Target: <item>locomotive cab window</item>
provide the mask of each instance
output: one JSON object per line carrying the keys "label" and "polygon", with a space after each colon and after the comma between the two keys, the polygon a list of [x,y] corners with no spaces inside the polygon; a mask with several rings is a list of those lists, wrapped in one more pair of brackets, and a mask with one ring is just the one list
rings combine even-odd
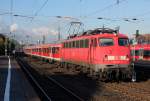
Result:
{"label": "locomotive cab window", "polygon": [[129,45],[129,40],[126,38],[119,38],[118,43],[120,46],[125,46]]}
{"label": "locomotive cab window", "polygon": [[99,41],[99,46],[113,46],[114,44],[113,39],[111,38],[100,38]]}

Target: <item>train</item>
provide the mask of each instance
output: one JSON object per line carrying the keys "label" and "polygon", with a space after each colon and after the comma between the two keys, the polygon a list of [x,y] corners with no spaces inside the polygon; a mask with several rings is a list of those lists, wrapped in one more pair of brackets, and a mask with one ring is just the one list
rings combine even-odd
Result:
{"label": "train", "polygon": [[131,63],[131,59],[130,46],[128,37],[124,34],[120,33],[116,30],[115,30],[108,28],[97,28],[95,29],[86,31],[79,35],[80,34],[75,34],[70,36],[65,40],[59,43],[55,44],[44,44],[29,46],[25,46],[23,49],[25,54],[26,54],[30,56],[34,56],[46,59],[51,62],[55,61],[59,62],[62,67],[67,67],[71,64],[73,68],[78,67],[83,68],[80,70],[83,70],[87,72],[91,75],[95,76],[101,79],[101,80],[124,79],[131,79],[132,77],[132,73],[133,69]]}
{"label": "train", "polygon": [[132,57],[131,55],[133,61],[137,63],[143,63],[141,62],[145,63],[149,63],[150,61],[150,44],[146,43],[145,44],[141,44],[131,45],[131,53]]}

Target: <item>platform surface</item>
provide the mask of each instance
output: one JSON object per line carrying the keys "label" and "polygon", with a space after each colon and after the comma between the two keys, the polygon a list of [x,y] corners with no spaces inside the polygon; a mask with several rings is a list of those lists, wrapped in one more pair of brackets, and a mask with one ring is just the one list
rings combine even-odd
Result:
{"label": "platform surface", "polygon": [[[8,80],[8,76],[9,72],[8,74],[9,62],[9,58],[6,56],[0,56],[0,101],[6,101],[6,96],[7,98],[9,94],[9,101],[40,101],[40,99],[29,82],[26,77],[25,75],[18,64],[17,63],[15,59],[11,58],[10,59],[10,63],[11,67],[10,71],[11,73],[10,78],[10,82],[8,85],[9,78]],[[10,88],[8,89],[6,91],[6,88]],[[7,86],[10,84],[10,87]]]}

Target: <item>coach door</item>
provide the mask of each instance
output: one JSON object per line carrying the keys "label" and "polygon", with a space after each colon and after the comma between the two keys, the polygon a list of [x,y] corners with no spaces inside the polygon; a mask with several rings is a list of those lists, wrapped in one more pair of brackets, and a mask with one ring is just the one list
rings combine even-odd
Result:
{"label": "coach door", "polygon": [[90,54],[89,55],[90,59],[90,63],[93,63],[95,60],[96,52],[97,42],[97,38],[93,38],[92,40],[91,38],[90,50]]}
{"label": "coach door", "polygon": [[144,49],[142,48],[140,48],[139,51],[139,60],[143,60],[144,53]]}

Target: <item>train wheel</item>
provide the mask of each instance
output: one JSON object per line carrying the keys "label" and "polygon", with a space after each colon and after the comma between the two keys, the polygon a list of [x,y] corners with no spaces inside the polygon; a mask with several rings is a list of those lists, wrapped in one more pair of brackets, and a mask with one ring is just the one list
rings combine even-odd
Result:
{"label": "train wheel", "polygon": [[64,68],[66,69],[70,69],[68,67],[68,63],[64,63]]}
{"label": "train wheel", "polygon": [[90,76],[93,76],[94,74],[94,72],[91,68],[90,70]]}
{"label": "train wheel", "polygon": [[63,62],[60,62],[60,67],[63,68]]}
{"label": "train wheel", "polygon": [[101,81],[104,82],[107,80],[107,72],[105,71],[103,72],[102,72],[100,76],[99,76]]}
{"label": "train wheel", "polygon": [[136,73],[133,69],[132,76],[132,82],[136,82]]}
{"label": "train wheel", "polygon": [[112,73],[111,71],[108,75],[108,80],[111,81],[112,79]]}
{"label": "train wheel", "polygon": [[120,75],[119,68],[116,72],[115,78],[118,83],[119,81]]}

